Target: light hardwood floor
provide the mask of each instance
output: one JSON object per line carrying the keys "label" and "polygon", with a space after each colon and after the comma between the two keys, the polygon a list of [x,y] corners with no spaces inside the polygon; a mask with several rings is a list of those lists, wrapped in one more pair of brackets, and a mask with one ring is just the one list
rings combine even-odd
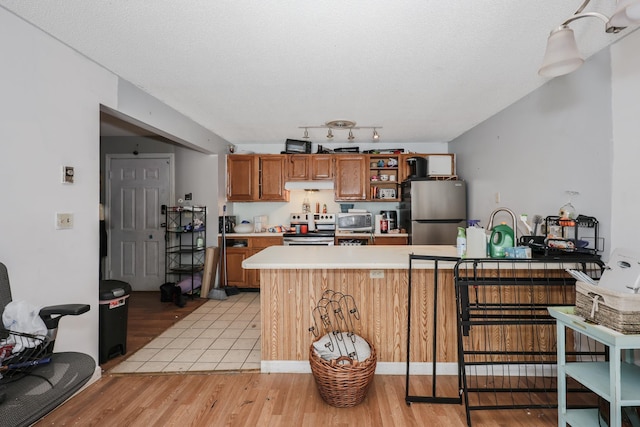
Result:
{"label": "light hardwood floor", "polygon": [[[320,398],[312,374],[262,374],[255,372],[217,372],[171,375],[167,374],[110,374],[109,369],[127,357],[123,356],[103,364],[103,377],[43,419],[36,426],[314,426],[425,426],[462,427],[467,425],[464,405],[416,403],[405,405],[405,376],[376,375],[365,401],[354,408],[335,408],[328,405]],[[185,308],[179,308],[168,303],[160,303],[158,294],[148,293],[144,295],[132,295],[129,307],[128,355],[199,306],[204,300],[190,300]],[[472,411],[473,427],[544,427],[557,425],[556,409],[535,410]],[[450,396],[456,394],[456,378],[438,377],[438,394]],[[428,376],[418,382],[412,378],[412,394],[428,395],[431,391]]]}
{"label": "light hardwood floor", "polygon": [[[466,425],[464,406],[457,404],[439,404],[417,403],[407,406],[404,401],[404,377],[377,375],[363,403],[351,408],[334,408],[322,402],[311,374],[212,373],[207,374],[159,375],[116,375],[108,374],[38,423],[37,426],[69,425],[86,426],[348,426],[405,426],[462,427]],[[497,427],[552,426],[557,425],[556,410],[473,411],[472,420],[475,427]],[[454,389],[456,381],[439,378],[439,387],[446,383],[450,392]]]}

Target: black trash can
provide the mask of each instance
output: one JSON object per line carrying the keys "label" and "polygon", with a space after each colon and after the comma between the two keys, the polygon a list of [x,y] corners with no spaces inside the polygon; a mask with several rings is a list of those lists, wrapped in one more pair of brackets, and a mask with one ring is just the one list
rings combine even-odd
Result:
{"label": "black trash can", "polygon": [[99,299],[99,363],[101,364],[116,356],[126,354],[127,325],[128,315],[128,301],[131,291],[131,287],[128,283],[117,280],[100,280]]}

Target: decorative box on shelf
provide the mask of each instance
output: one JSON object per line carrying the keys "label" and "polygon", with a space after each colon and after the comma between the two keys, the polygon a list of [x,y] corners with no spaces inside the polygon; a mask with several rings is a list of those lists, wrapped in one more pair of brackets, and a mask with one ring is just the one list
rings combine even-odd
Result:
{"label": "decorative box on shelf", "polygon": [[618,292],[599,286],[595,286],[581,281],[576,281],[576,301],[575,314],[584,318],[589,321],[593,322],[625,334],[640,334],[640,294],[625,294]]}
{"label": "decorative box on shelf", "polygon": [[583,317],[587,320],[625,334],[640,334],[640,282],[640,254],[632,250],[619,248],[614,250],[599,282],[576,281],[576,305],[575,314]]}

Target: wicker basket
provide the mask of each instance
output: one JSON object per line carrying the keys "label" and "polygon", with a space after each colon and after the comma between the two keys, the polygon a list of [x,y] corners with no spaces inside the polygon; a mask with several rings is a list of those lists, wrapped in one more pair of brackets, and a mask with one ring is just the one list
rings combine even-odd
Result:
{"label": "wicker basket", "polygon": [[[354,407],[363,401],[373,379],[377,362],[377,357],[374,346],[369,343],[371,350],[371,355],[362,363],[345,356],[329,361],[322,359],[315,351],[313,343],[310,347],[310,366],[320,394],[323,400],[328,404],[335,407]],[[348,364],[341,364],[342,361],[348,361]]]}
{"label": "wicker basket", "polygon": [[604,287],[594,286],[584,282],[576,281],[576,303],[575,314],[593,322],[609,328],[624,334],[640,334],[640,294],[633,294],[616,292]]}

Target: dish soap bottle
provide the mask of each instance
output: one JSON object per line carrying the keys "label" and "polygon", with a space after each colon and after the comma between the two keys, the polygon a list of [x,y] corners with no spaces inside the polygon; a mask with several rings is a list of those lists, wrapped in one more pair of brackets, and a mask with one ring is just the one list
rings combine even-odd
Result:
{"label": "dish soap bottle", "polygon": [[466,254],[466,233],[464,228],[462,227],[458,227],[458,232],[456,240],[457,253],[457,257],[464,258]]}

